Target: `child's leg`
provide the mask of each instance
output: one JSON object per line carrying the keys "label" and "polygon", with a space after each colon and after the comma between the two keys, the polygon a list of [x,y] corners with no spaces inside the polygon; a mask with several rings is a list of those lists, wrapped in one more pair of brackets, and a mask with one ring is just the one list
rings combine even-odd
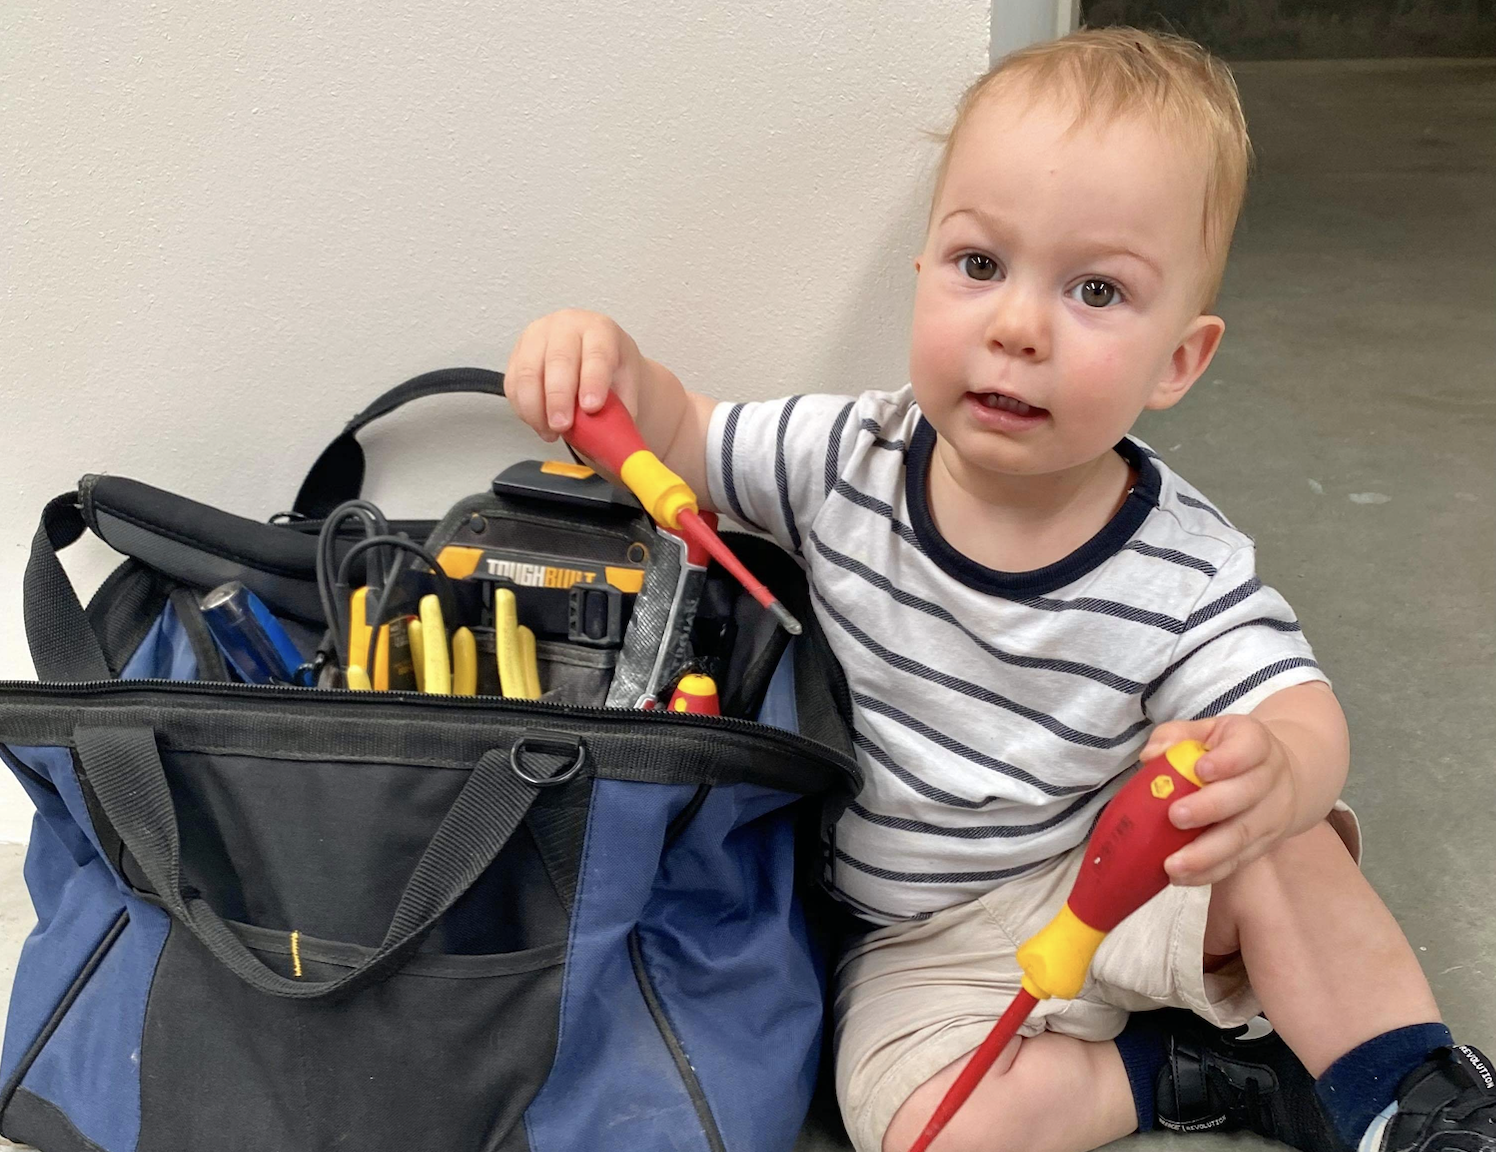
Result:
{"label": "child's leg", "polygon": [[[1087,1152],[1133,1132],[1138,1126],[1129,1082],[1115,1043],[1084,1041],[1049,1031],[1011,1044],[932,1146],[932,1152]],[[942,1096],[968,1060],[964,1056],[916,1089],[895,1115],[883,1140],[883,1152],[904,1152],[920,1134]]]}
{"label": "child's leg", "polygon": [[1206,953],[1224,956],[1239,950],[1267,1017],[1313,1075],[1319,1077],[1332,1062],[1367,1040],[1402,1027],[1439,1021],[1439,1010],[1412,949],[1398,925],[1329,825],[1321,823],[1221,882],[1213,889],[1206,933]]}
{"label": "child's leg", "polygon": [[[854,938],[838,966],[835,1037],[837,1092],[851,1142],[859,1152],[907,1147],[924,1127],[936,1102],[1019,990],[1022,973],[1015,956],[1018,945],[1044,925],[1061,906],[1085,855],[1080,847],[974,901]],[[1116,1046],[1104,1040],[1123,1030],[1128,1008],[1093,998],[1039,1003],[1025,1030],[1036,1035],[1012,1045],[934,1146],[934,1152],[963,1148],[1080,1152],[1126,1134],[1136,1126],[1129,1082]],[[1193,934],[1196,972],[1205,919],[1203,890],[1190,897],[1199,906]]]}
{"label": "child's leg", "polygon": [[[1280,1034],[1317,1077],[1337,1058],[1374,1036],[1438,1020],[1437,1007],[1410,947],[1335,831],[1325,823],[1291,840],[1210,891],[1203,929],[1196,927],[1197,958],[1202,937],[1207,968],[1239,951],[1252,978],[1253,988]],[[1083,1152],[1130,1133],[1137,1124],[1138,1093],[1152,1094],[1152,1084],[1130,1084],[1116,1046],[1046,1033],[1010,1047],[950,1125],[934,1152],[1001,1152],[1007,1148]],[[884,1152],[901,1152],[911,1143],[966,1060],[964,1056],[916,1089],[894,1116],[883,1145]],[[1115,933],[1115,953],[1137,952],[1135,935],[1157,942],[1171,937],[1162,920],[1147,924],[1139,922]],[[1113,962],[1098,956],[1097,974],[1113,977],[1104,994],[1137,1009],[1148,1005],[1118,994],[1135,985],[1114,982],[1122,973]],[[1199,890],[1174,890],[1165,903],[1188,903]]]}

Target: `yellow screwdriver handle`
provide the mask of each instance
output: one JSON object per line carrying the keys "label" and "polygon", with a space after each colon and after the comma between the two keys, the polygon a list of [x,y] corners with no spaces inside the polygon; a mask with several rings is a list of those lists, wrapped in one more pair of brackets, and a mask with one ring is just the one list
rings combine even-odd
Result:
{"label": "yellow screwdriver handle", "polygon": [[428,694],[450,695],[452,688],[451,672],[447,644],[447,635],[439,598],[434,594],[427,594],[420,600],[420,617],[422,624],[424,666],[425,670],[422,691]]}
{"label": "yellow screwdriver handle", "polygon": [[518,631],[517,600],[513,591],[505,587],[495,590],[494,604],[496,654],[502,694],[505,698],[518,699],[527,698]]}
{"label": "yellow screwdriver handle", "polygon": [[475,696],[477,692],[477,652],[475,638],[471,630],[465,626],[458,628],[452,635],[452,694],[458,696]]}
{"label": "yellow screwdriver handle", "polygon": [[425,674],[424,657],[424,637],[422,624],[420,618],[412,617],[406,621],[407,639],[417,691],[423,691]]}
{"label": "yellow screwdriver handle", "polygon": [[525,698],[534,700],[541,698],[536,639],[532,630],[520,624],[517,629],[521,666],[525,688]]}

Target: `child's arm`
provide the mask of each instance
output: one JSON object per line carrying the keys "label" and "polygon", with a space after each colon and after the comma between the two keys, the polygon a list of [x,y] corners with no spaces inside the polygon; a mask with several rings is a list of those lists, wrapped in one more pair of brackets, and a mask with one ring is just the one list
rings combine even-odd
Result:
{"label": "child's arm", "polygon": [[1330,686],[1317,682],[1298,685],[1271,694],[1248,715],[1224,715],[1208,720],[1167,722],[1156,727],[1140,756],[1144,761],[1179,740],[1200,739],[1210,750],[1195,767],[1206,787],[1172,806],[1170,817],[1180,829],[1216,824],[1165,864],[1173,882],[1192,885],[1216,883],[1285,839],[1307,830],[1325,817],[1338,799],[1349,769],[1349,739],[1344,715]]}
{"label": "child's arm", "polygon": [[543,317],[529,325],[516,343],[506,368],[505,391],[518,415],[548,442],[553,442],[571,427],[573,412],[579,401],[584,411],[596,411],[611,388],[633,414],[645,444],[692,487],[703,508],[710,508],[706,470],[706,435],[715,401],[687,391],[675,375],[662,365],[643,357],[633,339],[607,316],[578,310],[566,310]]}

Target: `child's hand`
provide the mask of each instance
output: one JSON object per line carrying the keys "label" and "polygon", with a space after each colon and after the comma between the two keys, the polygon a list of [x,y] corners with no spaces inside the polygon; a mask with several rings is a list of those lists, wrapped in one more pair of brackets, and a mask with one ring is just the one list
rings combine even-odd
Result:
{"label": "child's hand", "polygon": [[610,317],[579,310],[565,310],[548,315],[530,324],[521,335],[511,353],[505,375],[505,393],[518,415],[548,442],[553,442],[570,428],[578,401],[586,412],[598,410],[611,388],[632,414],[636,413],[641,378],[645,375],[645,363],[635,342]]}
{"label": "child's hand", "polygon": [[1170,819],[1180,829],[1216,825],[1167,859],[1164,865],[1174,884],[1201,885],[1219,882],[1243,865],[1263,855],[1292,832],[1299,805],[1298,786],[1292,755],[1284,744],[1264,722],[1249,715],[1226,715],[1211,720],[1163,723],[1154,730],[1141,756],[1145,762],[1179,741],[1193,739],[1203,742],[1208,750],[1195,767],[1204,787],[1170,806]]}

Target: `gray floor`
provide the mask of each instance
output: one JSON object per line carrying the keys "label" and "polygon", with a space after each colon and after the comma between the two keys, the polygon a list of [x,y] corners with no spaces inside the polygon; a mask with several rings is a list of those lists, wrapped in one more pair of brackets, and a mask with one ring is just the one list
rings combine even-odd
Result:
{"label": "gray floor", "polygon": [[[1348,797],[1361,814],[1369,840],[1366,870],[1404,926],[1458,1036],[1496,1048],[1496,889],[1489,883],[1487,859],[1496,801],[1496,340],[1496,61],[1244,64],[1237,69],[1260,159],[1221,307],[1231,328],[1209,375],[1177,411],[1146,419],[1140,433],[1258,540],[1264,576],[1293,602],[1349,714],[1356,750]],[[30,912],[20,885],[19,849],[0,849],[0,977],[7,985]],[[1122,1141],[1113,1148],[1173,1147],[1200,1150],[1268,1146],[1249,1138],[1149,1136]],[[829,1118],[810,1125],[798,1152],[830,1152],[847,1147]]]}

